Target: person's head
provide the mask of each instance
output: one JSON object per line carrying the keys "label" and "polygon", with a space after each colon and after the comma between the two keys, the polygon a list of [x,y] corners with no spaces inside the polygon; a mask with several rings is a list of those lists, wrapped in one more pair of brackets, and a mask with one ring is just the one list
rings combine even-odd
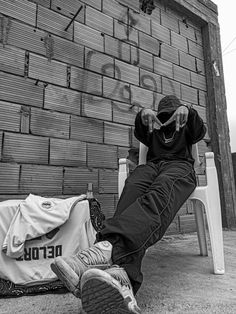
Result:
{"label": "person's head", "polygon": [[158,106],[157,116],[159,120],[163,123],[167,121],[172,115],[176,110],[177,108],[181,106],[180,100],[174,95],[168,95],[161,99]]}

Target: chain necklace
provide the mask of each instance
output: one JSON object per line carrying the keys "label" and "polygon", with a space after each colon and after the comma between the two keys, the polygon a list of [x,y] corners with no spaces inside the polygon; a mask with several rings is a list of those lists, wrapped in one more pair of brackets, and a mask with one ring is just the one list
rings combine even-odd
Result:
{"label": "chain necklace", "polygon": [[175,130],[172,136],[168,138],[167,139],[163,130],[163,136],[165,144],[172,142],[174,138],[176,131],[177,130]]}

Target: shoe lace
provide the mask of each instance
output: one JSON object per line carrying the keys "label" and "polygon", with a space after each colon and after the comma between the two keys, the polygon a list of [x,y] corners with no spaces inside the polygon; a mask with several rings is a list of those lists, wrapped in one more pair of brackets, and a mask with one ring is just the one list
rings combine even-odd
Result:
{"label": "shoe lace", "polygon": [[81,261],[87,265],[90,265],[109,264],[107,259],[100,248],[93,246],[95,247],[91,247],[80,252],[78,256],[77,257],[81,259]]}
{"label": "shoe lace", "polygon": [[110,274],[112,276],[121,283],[122,286],[125,286],[132,290],[132,287],[129,279],[127,274],[125,270],[117,265],[113,265],[108,271]]}

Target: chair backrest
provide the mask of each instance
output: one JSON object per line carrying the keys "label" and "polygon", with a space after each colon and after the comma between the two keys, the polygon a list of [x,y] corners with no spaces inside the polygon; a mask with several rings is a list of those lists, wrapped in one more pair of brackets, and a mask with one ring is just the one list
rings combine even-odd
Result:
{"label": "chair backrest", "polygon": [[[147,146],[140,142],[139,151],[139,165],[144,164],[146,163],[146,159],[148,148]],[[197,143],[192,146],[192,155],[194,159],[195,160],[194,165],[195,168],[199,166],[201,163],[199,159],[198,148]]]}

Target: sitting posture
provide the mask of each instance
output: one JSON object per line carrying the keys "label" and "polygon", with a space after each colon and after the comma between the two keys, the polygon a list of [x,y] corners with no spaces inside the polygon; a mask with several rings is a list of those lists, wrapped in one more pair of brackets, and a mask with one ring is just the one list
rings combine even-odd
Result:
{"label": "sitting posture", "polygon": [[180,208],[194,190],[196,186],[196,179],[193,166],[194,162],[191,152],[192,146],[204,137],[206,130],[203,122],[196,110],[181,104],[178,98],[174,96],[167,96],[160,100],[157,114],[150,109],[142,109],[137,115],[135,121],[135,135],[138,140],[148,146],[147,163],[137,167],[127,179],[113,217],[105,220],[102,230],[97,233],[96,242],[92,247],[79,252],[75,256],[65,257],[57,257],[51,265],[52,269],[69,290],[77,297],[81,297],[83,309],[88,313],[94,314],[103,313],[141,313],[134,296],[140,287],[143,280],[141,269],[142,260],[148,247],[154,244],[161,239]]}

